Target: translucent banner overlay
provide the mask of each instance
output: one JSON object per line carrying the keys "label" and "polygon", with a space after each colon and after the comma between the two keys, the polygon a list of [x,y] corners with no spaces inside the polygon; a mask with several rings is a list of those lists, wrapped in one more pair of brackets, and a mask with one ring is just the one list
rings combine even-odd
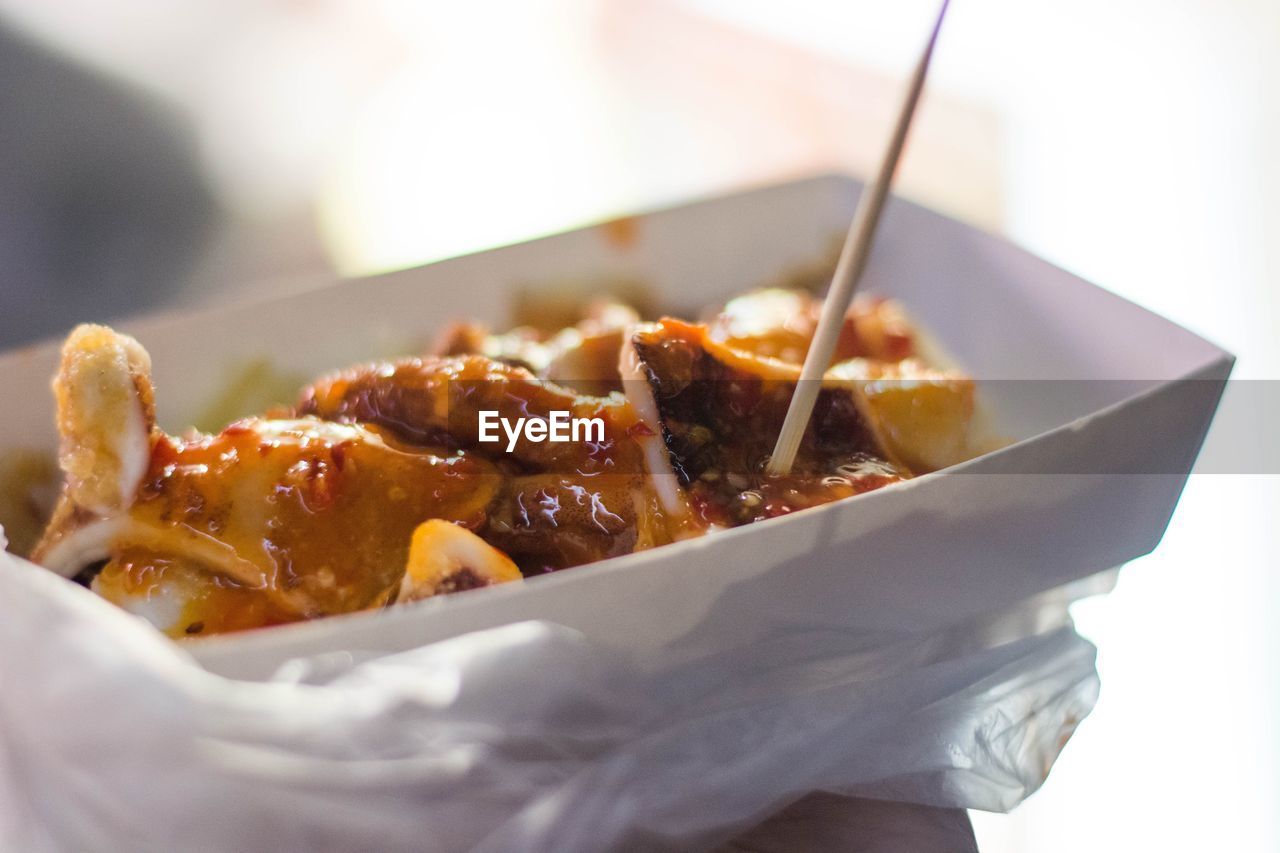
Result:
{"label": "translucent banner overlay", "polygon": [[[808,431],[799,467],[814,473],[874,455],[950,460],[942,464],[911,463],[914,473],[951,466],[967,457],[996,453],[990,463],[966,467],[985,474],[1184,474],[1194,459],[1205,429],[1213,423],[1194,470],[1204,474],[1280,474],[1280,382],[1269,380],[1187,380],[1169,383],[1152,380],[1019,380],[982,380],[972,384],[947,380],[864,380],[825,384]],[[721,476],[758,478],[779,430],[795,384],[787,380],[721,379],[655,383],[638,381],[610,397],[584,397],[547,382],[449,382],[445,418],[427,428],[418,423],[404,437],[464,449],[518,472],[587,476],[646,473],[653,459],[643,449],[660,441],[682,478],[713,470]],[[391,406],[373,420],[393,431],[404,431],[405,418]],[[658,419],[637,417],[642,408],[659,413]]]}

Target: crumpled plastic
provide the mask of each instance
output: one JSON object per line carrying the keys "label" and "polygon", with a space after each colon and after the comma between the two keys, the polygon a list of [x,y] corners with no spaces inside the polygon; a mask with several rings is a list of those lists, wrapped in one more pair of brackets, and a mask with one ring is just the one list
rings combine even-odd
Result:
{"label": "crumpled plastic", "polygon": [[511,624],[384,656],[325,655],[291,661],[266,682],[233,681],[202,670],[181,647],[91,593],[9,554],[0,554],[0,849],[31,851],[473,850],[510,851],[699,850],[722,846],[813,792],[958,808],[1009,810],[1039,786],[1073,728],[1092,709],[1098,690],[1093,647],[1072,629],[1065,604],[1092,589],[1059,590],[989,618],[925,636],[798,629],[775,648],[749,648],[667,667],[545,620]]}

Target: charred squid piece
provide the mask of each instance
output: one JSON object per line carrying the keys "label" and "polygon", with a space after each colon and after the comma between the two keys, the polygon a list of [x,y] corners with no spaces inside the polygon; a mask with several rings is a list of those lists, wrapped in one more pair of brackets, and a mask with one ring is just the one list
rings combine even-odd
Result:
{"label": "charred squid piece", "polygon": [[[296,408],[297,414],[345,423],[375,424],[414,444],[459,446],[529,471],[589,477],[604,473],[641,470],[637,448],[626,439],[637,423],[634,413],[621,397],[595,397],[577,394],[525,371],[478,355],[443,358],[415,358],[360,366],[326,377],[306,388]],[[554,412],[566,412],[572,418],[600,419],[603,423],[603,440],[595,441],[536,442],[520,436],[508,454],[508,438],[498,430],[499,441],[480,442],[480,413],[488,411],[511,423],[530,418],[545,420]]]}
{"label": "charred squid piece", "polygon": [[[687,509],[668,514],[659,500],[636,438],[652,434],[621,396],[602,398],[580,395],[530,375],[527,371],[477,356],[413,360],[356,368],[317,382],[304,393],[297,412],[338,421],[377,425],[413,443],[444,437],[494,462],[506,476],[477,534],[511,557],[527,575],[557,570],[666,543],[679,535]],[[582,441],[536,443],[520,438],[507,453],[507,436],[499,443],[478,442],[480,411],[492,411],[511,422],[520,418],[546,419],[554,411],[570,412],[575,417],[600,418],[604,436]]]}
{"label": "charred squid piece", "polygon": [[[823,302],[808,292],[768,287],[731,299],[708,323],[710,339],[739,350],[796,364],[803,362],[816,329]],[[861,358],[887,362],[897,362],[915,355],[917,350],[916,334],[901,307],[894,300],[860,294],[855,299],[842,325],[833,361]]]}
{"label": "charred squid piece", "polygon": [[587,478],[548,474],[535,474],[508,478],[498,499],[492,506],[485,526],[479,532],[483,538],[511,556],[527,577],[642,550],[672,541],[667,518],[642,470]]}
{"label": "charred squid piece", "polygon": [[644,422],[660,437],[667,453],[646,455],[656,480],[674,481],[700,520],[713,525],[735,525],[773,517],[871,490],[911,475],[884,442],[875,415],[854,384],[824,383],[791,474],[778,478],[763,472],[799,377],[799,366],[734,349],[711,340],[705,327],[664,318],[660,323],[638,327],[629,341],[630,353],[623,358],[628,394]]}

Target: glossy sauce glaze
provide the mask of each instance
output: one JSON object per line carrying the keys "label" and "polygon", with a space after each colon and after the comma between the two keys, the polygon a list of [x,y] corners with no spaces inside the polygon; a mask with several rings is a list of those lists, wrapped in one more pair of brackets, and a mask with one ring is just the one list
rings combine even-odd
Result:
{"label": "glossy sauce glaze", "polygon": [[[557,571],[783,515],[857,495],[965,457],[973,399],[972,380],[921,365],[910,328],[895,304],[871,299],[854,306],[841,341],[843,362],[827,374],[791,474],[769,477],[765,466],[792,396],[818,308],[809,294],[763,291],[733,301],[707,325],[671,319],[639,324],[634,311],[604,304],[575,326],[550,335],[521,331],[495,336],[468,323],[451,328],[435,355],[363,364],[322,377],[304,389],[294,405],[232,424],[216,434],[170,437],[155,427],[148,358],[137,342],[99,326],[77,330],[65,346],[58,414],[64,445],[73,450],[61,500],[36,550],[51,568],[89,583],[96,592],[179,638],[241,630],[376,608]],[[586,440],[538,441],[526,431],[510,443],[481,441],[481,412],[509,421],[546,421],[558,413],[599,421],[602,433]],[[139,414],[128,442],[106,443],[119,409]],[[94,448],[126,447],[139,462],[140,481]],[[122,392],[108,412],[94,401],[103,370]]]}
{"label": "glossy sauce glaze", "polygon": [[[241,420],[217,435],[185,441],[162,437],[155,442],[148,472],[116,544],[119,554],[109,561],[96,583],[100,590],[117,575],[122,588],[142,589],[149,579],[173,570],[173,564],[198,565],[229,581],[217,589],[251,591],[267,605],[272,622],[352,611],[385,604],[402,573],[413,528],[425,517],[441,518],[477,527],[503,480],[494,465],[465,451],[410,446],[377,428],[302,420]],[[191,622],[218,623],[202,604],[179,629],[186,633]],[[217,594],[211,589],[201,591],[201,598],[244,598],[236,593]]]}
{"label": "glossy sauce glaze", "polygon": [[[526,575],[562,569],[671,541],[664,519],[649,496],[643,460],[631,436],[642,427],[630,405],[620,397],[596,397],[574,394],[552,383],[536,379],[523,368],[502,364],[477,355],[442,359],[409,359],[351,369],[317,382],[303,393],[297,412],[340,422],[372,424],[394,431],[403,441],[426,442],[446,436],[450,443],[491,459],[504,480],[486,509],[486,521],[477,527],[481,536],[512,557]],[[575,417],[600,418],[605,426],[602,440],[556,443],[519,440],[509,454],[502,445],[479,443],[479,412],[488,410],[507,418],[545,418],[552,411],[568,411]]]}
{"label": "glossy sauce glaze", "polygon": [[844,386],[822,389],[791,473],[783,476],[766,475],[765,468],[794,390],[798,372],[792,365],[763,363],[745,358],[733,348],[711,341],[705,327],[669,318],[636,333],[633,342],[658,408],[671,463],[697,512],[709,525],[732,526],[774,517],[871,490],[911,475],[882,444],[856,391]]}

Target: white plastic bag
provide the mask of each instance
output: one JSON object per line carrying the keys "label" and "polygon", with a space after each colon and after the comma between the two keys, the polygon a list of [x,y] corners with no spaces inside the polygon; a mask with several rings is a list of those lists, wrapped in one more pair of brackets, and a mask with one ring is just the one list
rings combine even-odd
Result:
{"label": "white plastic bag", "polygon": [[345,654],[293,661],[267,683],[229,681],[200,669],[183,650],[148,626],[49,572],[0,554],[0,849],[25,851],[478,850],[582,851],[710,848],[728,841],[814,790],[943,806],[1008,810],[1039,785],[1070,730],[1091,708],[1098,690],[1093,648],[1070,628],[1062,592],[991,620],[931,636],[878,636],[801,628],[773,648],[756,648],[673,667],[593,644],[577,632],[546,622],[526,622],[470,634],[402,653],[361,660]]}

